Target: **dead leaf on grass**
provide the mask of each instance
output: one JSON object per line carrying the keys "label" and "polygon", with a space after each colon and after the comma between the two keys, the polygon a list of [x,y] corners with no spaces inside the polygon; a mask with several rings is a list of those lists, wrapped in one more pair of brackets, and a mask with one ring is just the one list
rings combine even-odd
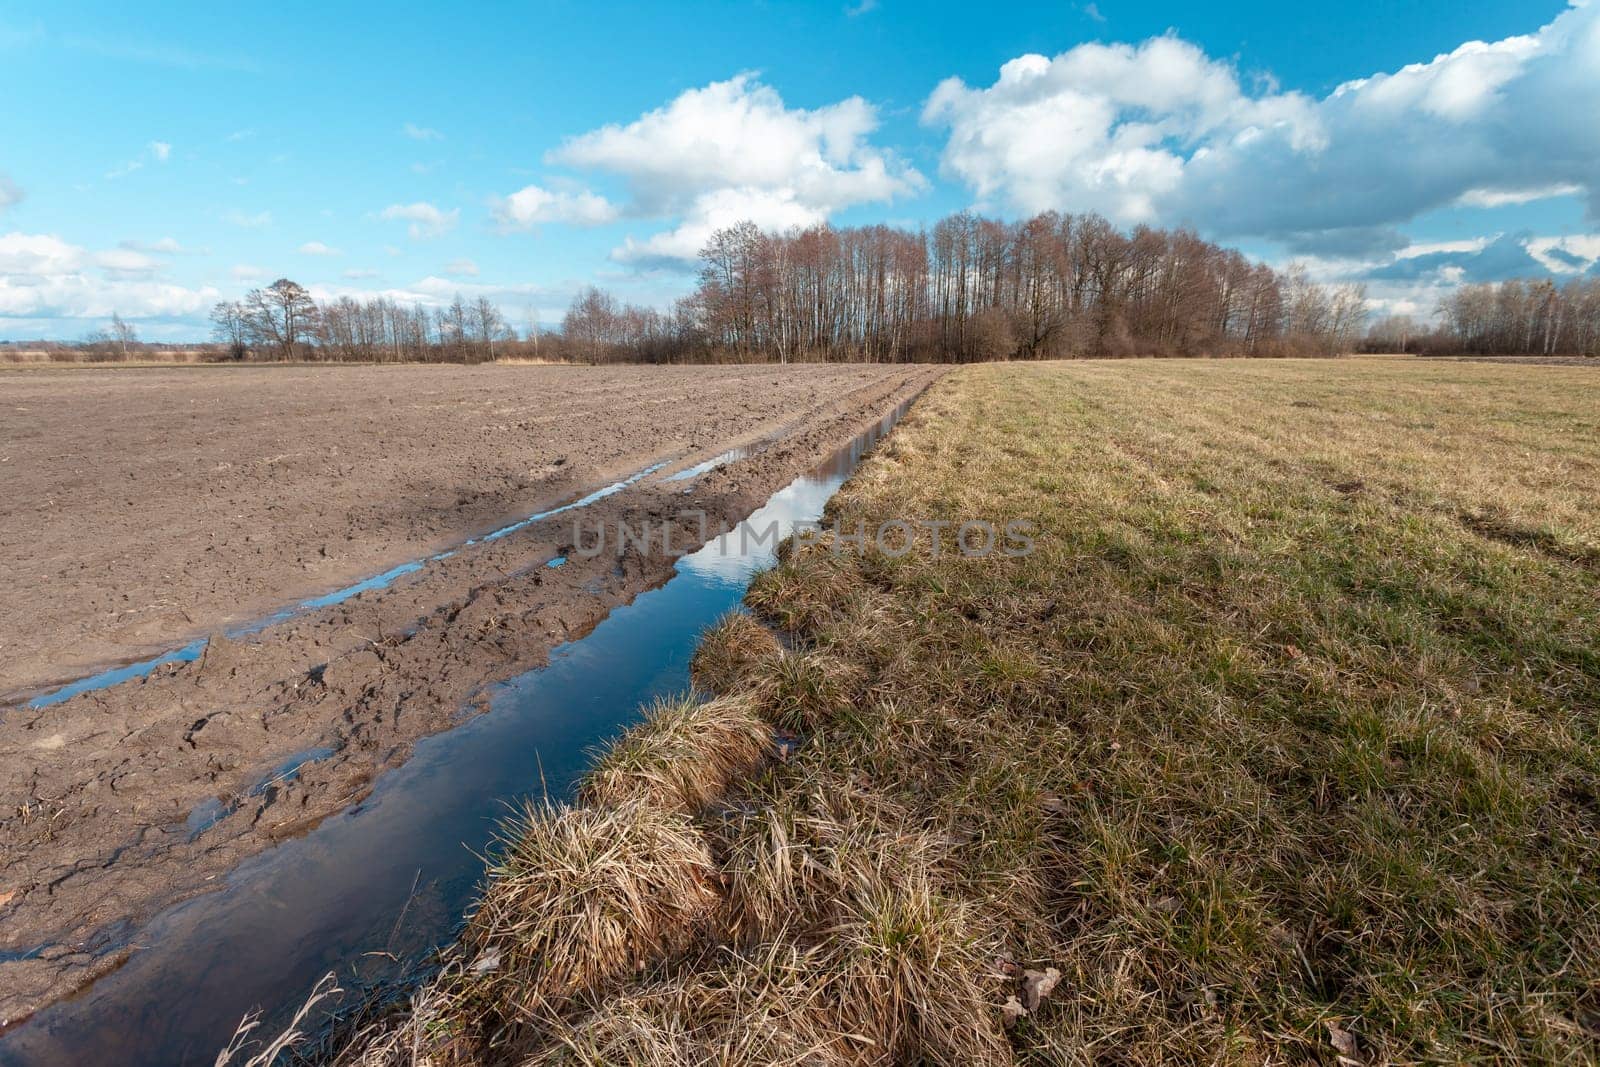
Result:
{"label": "dead leaf on grass", "polygon": [[1331,1019],[1325,1023],[1328,1032],[1329,1040],[1337,1054],[1338,1063],[1354,1067],[1360,1067],[1363,1063],[1358,1054],[1359,1050],[1356,1036]]}
{"label": "dead leaf on grass", "polygon": [[1023,977],[1023,1003],[1030,1012],[1036,1010],[1043,999],[1051,994],[1060,982],[1061,972],[1052,966],[1043,971],[1025,970]]}

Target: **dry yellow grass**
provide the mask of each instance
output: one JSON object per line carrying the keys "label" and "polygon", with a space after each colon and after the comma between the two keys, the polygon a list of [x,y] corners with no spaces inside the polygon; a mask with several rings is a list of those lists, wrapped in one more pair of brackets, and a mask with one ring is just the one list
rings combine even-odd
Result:
{"label": "dry yellow grass", "polygon": [[702,835],[681,812],[634,801],[606,807],[533,806],[507,828],[505,845],[490,868],[482,898],[470,919],[464,941],[474,979],[469,996],[507,1024],[536,1018],[565,999],[638,971],[649,961],[682,947],[718,898],[711,883],[716,870]]}
{"label": "dry yellow grass", "polygon": [[692,677],[697,686],[714,693],[731,692],[747,686],[761,675],[763,666],[776,660],[782,655],[782,649],[770,630],[745,612],[735,611],[728,614],[702,636],[691,662]]}
{"label": "dry yellow grass", "polygon": [[[1025,558],[799,552],[756,582],[748,600],[793,639],[786,653],[736,621],[711,636],[700,667],[733,692],[734,738],[753,738],[753,722],[802,731],[798,751],[741,779],[744,741],[696,743],[688,704],[615,746],[588,791],[624,803],[528,825],[487,887],[470,950],[382,1040],[432,1034],[435,1051],[367,1062],[898,1064],[1595,1062],[1600,1056],[1600,736],[1600,381],[1585,370],[1353,360],[1335,363],[1128,363],[975,367],[942,381],[830,505],[845,526],[892,517],[1033,519],[1038,550]],[[619,849],[607,820],[623,809],[661,833]],[[517,954],[506,972],[474,977],[466,961],[492,944]]]}
{"label": "dry yellow grass", "polygon": [[772,750],[772,729],[760,718],[747,698],[725,697],[703,703],[689,696],[658,702],[646,712],[644,722],[604,748],[580,788],[580,799],[591,805],[615,805],[638,800],[657,808],[694,814],[722,795],[735,780],[753,772]]}

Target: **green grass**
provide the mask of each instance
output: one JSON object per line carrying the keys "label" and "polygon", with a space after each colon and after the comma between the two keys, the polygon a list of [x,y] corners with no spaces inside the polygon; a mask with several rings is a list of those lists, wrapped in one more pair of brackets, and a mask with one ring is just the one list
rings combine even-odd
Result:
{"label": "green grass", "polygon": [[[538,1056],[538,1062],[1032,1063],[1595,1062],[1600,1045],[1600,379],[1585,369],[1353,362],[1102,363],[974,366],[942,380],[830,505],[843,526],[898,517],[1035,521],[1038,550],[1026,558],[861,554],[798,550],[751,588],[751,607],[796,642],[782,653],[738,622],[709,638],[704,661],[742,708],[802,735],[795,754],[733,784],[690,814],[717,871],[714,916],[696,920],[692,948],[654,933],[633,940],[674,946],[621,978],[614,968],[500,1045],[491,1026],[435,1063]],[[563,943],[563,974],[600,974],[575,947]],[[1051,968],[1061,980],[1036,1006],[1028,991]],[[677,711],[675,753],[697,732]],[[719,784],[744,754],[706,772]],[[625,744],[629,766],[659,765]]]}

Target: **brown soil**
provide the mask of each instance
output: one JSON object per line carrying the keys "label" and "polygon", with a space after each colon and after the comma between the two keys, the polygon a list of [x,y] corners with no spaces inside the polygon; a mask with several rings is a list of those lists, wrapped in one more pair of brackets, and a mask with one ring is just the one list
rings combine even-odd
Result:
{"label": "brown soil", "polygon": [[[702,527],[680,511],[704,510],[712,534],[730,526],[790,479],[939,373],[923,367],[427,367],[166,368],[139,372],[19,371],[0,376],[0,462],[9,490],[0,499],[0,566],[9,602],[0,622],[0,692],[12,693],[0,721],[0,1022],[16,1020],[117,963],[139,924],[162,907],[206,889],[242,858],[307,829],[366,794],[376,774],[405,760],[417,739],[452,725],[485,685],[540,665],[548,651],[671,574],[672,559],[659,549],[586,559],[571,551],[575,523],[674,522],[674,545],[693,546]],[[21,703],[28,694],[108,665],[177,647],[568,501],[659,461],[670,471],[756,441],[758,453],[687,483],[648,478],[603,501],[462,551],[380,589],[237,640],[214,636],[202,660],[36,710]],[[288,781],[264,787],[276,768],[309,749],[335,750]],[[187,819],[206,807],[231,812],[199,834]]]}

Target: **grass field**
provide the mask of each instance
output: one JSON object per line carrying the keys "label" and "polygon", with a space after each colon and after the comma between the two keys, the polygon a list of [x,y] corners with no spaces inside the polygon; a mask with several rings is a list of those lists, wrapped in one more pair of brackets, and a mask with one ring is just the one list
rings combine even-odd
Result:
{"label": "grass field", "polygon": [[[501,860],[454,960],[403,1020],[364,1034],[343,1056],[370,1062],[908,1063],[1594,1062],[1600,1048],[1600,378],[1583,369],[1355,361],[982,365],[944,378],[832,503],[845,526],[899,517],[1035,521],[1039,534],[1031,557],[830,552],[825,545],[797,551],[751,589],[753,611],[793,639],[791,649],[743,616],[707,636],[695,668],[719,698],[664,707],[602,758],[579,807],[536,811]],[[776,728],[793,754],[762,759],[760,739]]]}

